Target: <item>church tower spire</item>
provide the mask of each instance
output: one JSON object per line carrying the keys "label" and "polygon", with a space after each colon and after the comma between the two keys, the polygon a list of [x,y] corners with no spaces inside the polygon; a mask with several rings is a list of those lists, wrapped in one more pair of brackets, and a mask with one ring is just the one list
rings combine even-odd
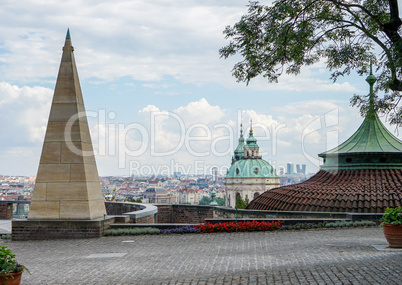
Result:
{"label": "church tower spire", "polygon": [[252,158],[261,158],[259,155],[259,146],[257,145],[257,141],[255,137],[253,135],[252,120],[250,120],[250,127],[249,136],[247,140],[246,139],[246,144],[244,152],[245,157]]}
{"label": "church tower spire", "polygon": [[243,133],[242,124],[240,124],[240,136],[238,140],[238,145],[234,152],[234,161],[240,160],[240,159],[244,157],[244,138]]}

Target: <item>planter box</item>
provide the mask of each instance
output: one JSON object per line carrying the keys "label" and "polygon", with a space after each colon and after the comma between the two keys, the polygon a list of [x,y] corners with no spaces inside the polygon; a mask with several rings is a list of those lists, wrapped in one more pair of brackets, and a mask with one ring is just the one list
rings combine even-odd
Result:
{"label": "planter box", "polygon": [[402,248],[402,225],[396,225],[388,224],[384,224],[383,229],[386,240],[387,239],[390,248]]}
{"label": "planter box", "polygon": [[[11,272],[10,274],[6,274],[7,279],[3,278],[5,277],[0,276],[0,284],[7,285],[19,285],[21,282],[21,276],[24,271],[25,270],[20,270],[22,271],[15,272]],[[10,276],[11,273],[12,276]]]}

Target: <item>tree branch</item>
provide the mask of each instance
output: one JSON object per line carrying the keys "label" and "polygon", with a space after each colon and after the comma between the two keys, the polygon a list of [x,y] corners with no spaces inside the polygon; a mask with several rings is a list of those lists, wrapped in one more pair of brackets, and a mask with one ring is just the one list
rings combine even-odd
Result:
{"label": "tree branch", "polygon": [[[314,45],[316,45],[322,37],[323,37],[328,33],[338,29],[342,29],[342,28],[354,26],[350,24],[346,24],[344,25],[335,27],[326,31],[325,31],[315,40]],[[318,36],[318,35],[319,34],[315,35]]]}
{"label": "tree branch", "polygon": [[383,30],[390,40],[395,44],[402,39],[398,32],[399,28],[402,24],[402,20],[399,17],[398,1],[396,0],[389,0],[390,16],[390,22],[385,24],[381,26],[381,30]]}
{"label": "tree branch", "polygon": [[350,7],[355,7],[360,9],[364,12],[370,17],[375,20],[380,27],[384,26],[382,25],[384,24],[380,22],[377,17],[373,14],[367,9],[363,6],[358,4],[348,4],[342,1],[334,0],[325,0],[337,5],[347,8]]}

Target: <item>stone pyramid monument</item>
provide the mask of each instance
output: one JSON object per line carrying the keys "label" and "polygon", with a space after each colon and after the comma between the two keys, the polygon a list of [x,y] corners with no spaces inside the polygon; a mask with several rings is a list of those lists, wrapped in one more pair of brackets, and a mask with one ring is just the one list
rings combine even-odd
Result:
{"label": "stone pyramid monument", "polygon": [[101,218],[106,214],[105,206],[101,190],[96,163],[93,153],[92,144],[80,85],[69,30],[68,30],[64,46],[47,128],[30,209],[27,220],[89,220]]}

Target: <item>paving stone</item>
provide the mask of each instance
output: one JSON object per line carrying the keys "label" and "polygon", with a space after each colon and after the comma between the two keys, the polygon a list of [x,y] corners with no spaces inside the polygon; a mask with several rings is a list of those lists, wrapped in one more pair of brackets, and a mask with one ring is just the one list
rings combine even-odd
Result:
{"label": "paving stone", "polygon": [[[95,239],[33,241],[20,241],[0,240],[0,245],[8,245],[16,255],[18,261],[29,268],[32,274],[23,273],[22,284],[148,284],[167,284],[171,285],[186,284],[215,284],[373,284],[400,284],[402,268],[402,251],[380,251],[371,246],[386,244],[381,228],[354,228],[352,229],[338,229],[299,231],[232,233],[169,235],[151,235],[111,237]],[[88,258],[91,254],[110,258]],[[109,254],[127,253],[123,256],[113,257]],[[122,243],[132,239],[134,243]]]}

